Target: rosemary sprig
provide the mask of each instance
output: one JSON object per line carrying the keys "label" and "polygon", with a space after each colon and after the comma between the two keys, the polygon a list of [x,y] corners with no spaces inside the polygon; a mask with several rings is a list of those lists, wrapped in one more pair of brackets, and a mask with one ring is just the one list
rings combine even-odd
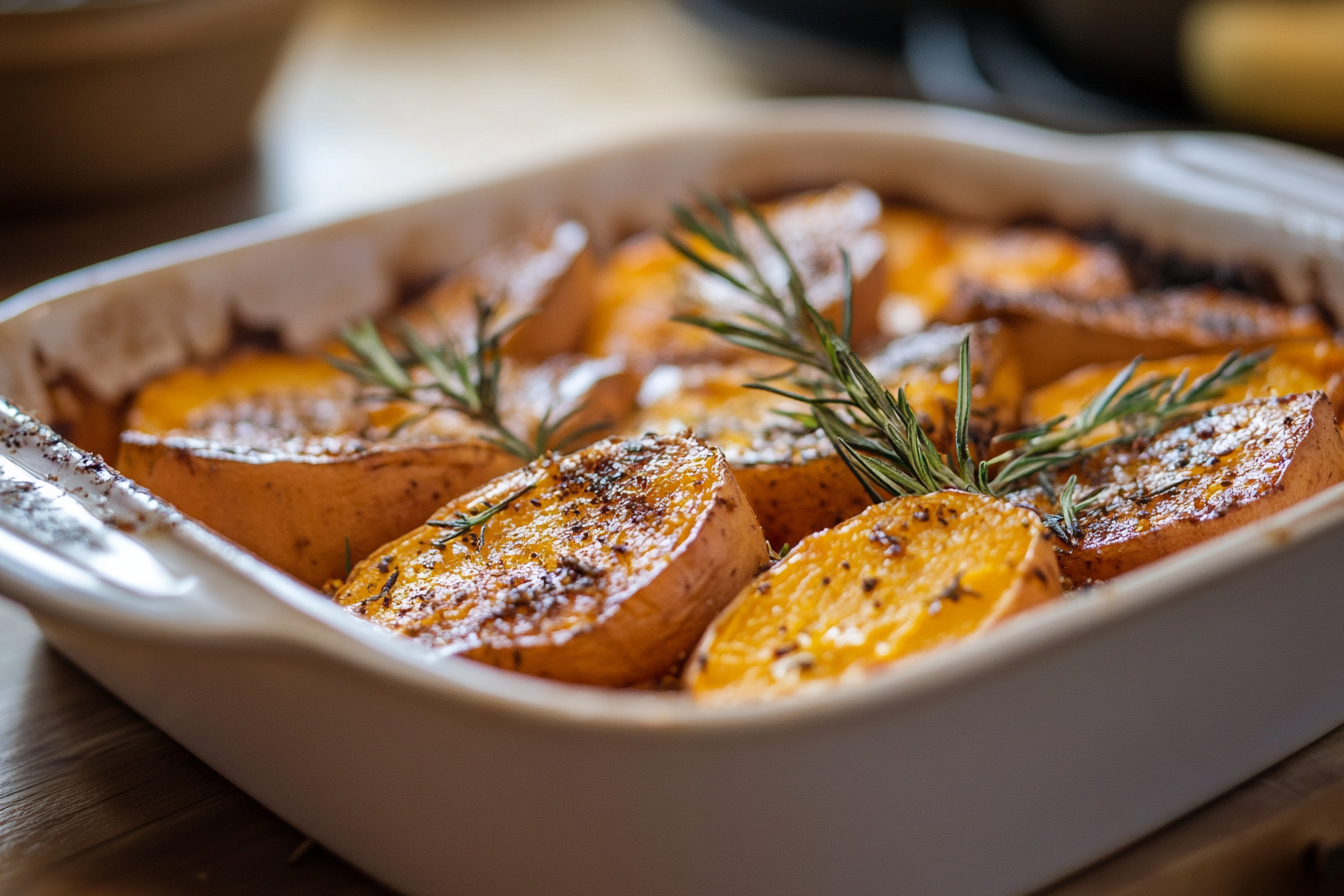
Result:
{"label": "rosemary sprig", "polygon": [[[991,460],[990,464],[1001,464],[989,486],[997,492],[1046,470],[1068,465],[1081,457],[1118,442],[1131,442],[1154,435],[1172,421],[1189,415],[1199,405],[1216,398],[1233,385],[1243,380],[1273,352],[1269,349],[1243,357],[1237,350],[1231,351],[1214,370],[1198,378],[1187,387],[1188,370],[1176,376],[1152,377],[1130,384],[1143,358],[1136,358],[1125,368],[1073,418],[1058,417],[1031,428],[995,437],[997,441],[1018,442],[1017,447]],[[1089,434],[1111,423],[1120,423],[1121,435],[1085,448],[1078,443]]]}
{"label": "rosemary sprig", "polygon": [[[761,382],[744,384],[808,404],[813,419],[875,502],[889,496],[923,495],[951,487],[999,498],[1031,477],[1065,466],[1118,441],[1132,441],[1155,433],[1170,421],[1190,413],[1248,375],[1268,355],[1268,351],[1244,357],[1234,350],[1216,368],[1187,387],[1187,374],[1131,382],[1142,359],[1137,357],[1071,420],[1061,417],[1000,438],[1018,445],[988,460],[975,458],[969,433],[972,381],[969,338],[961,344],[953,453],[945,458],[921,427],[902,388],[893,397],[849,346],[849,326],[852,319],[852,278],[848,258],[842,253],[846,286],[842,334],[810,304],[798,270],[760,211],[742,197],[730,198],[728,206],[713,197],[701,197],[704,216],[684,206],[674,206],[674,216],[685,232],[711,246],[730,261],[716,261],[673,232],[665,235],[670,245],[698,267],[738,288],[754,302],[760,313],[740,313],[735,321],[688,314],[675,319],[715,332],[738,346],[779,357],[816,373],[788,377],[789,389]],[[766,282],[738,231],[739,217],[750,222],[784,262],[790,275],[783,293]],[[1077,532],[1077,516],[1095,495],[1076,497],[1076,477],[1059,496],[1061,532]],[[1121,425],[1121,436],[1091,446],[1083,443],[1086,436],[1111,422]]]}
{"label": "rosemary sprig", "polygon": [[460,511],[450,520],[428,520],[426,525],[446,530],[444,534],[430,543],[435,547],[442,548],[452,541],[468,534],[473,528],[480,527],[478,535],[477,549],[483,546],[485,525],[498,513],[535,488],[539,480],[533,480],[498,503],[492,504],[474,514],[470,514]]}
{"label": "rosemary sprig", "polygon": [[[553,408],[548,408],[529,439],[517,434],[503,421],[500,406],[500,384],[503,360],[502,342],[527,316],[520,316],[498,326],[495,321],[499,305],[478,295],[474,299],[476,314],[474,340],[469,349],[463,348],[454,337],[445,333],[437,345],[428,344],[406,321],[396,320],[397,333],[408,354],[399,356],[389,348],[376,325],[368,318],[343,329],[339,335],[356,360],[327,356],[327,362],[356,378],[361,384],[382,389],[392,397],[422,405],[426,410],[406,417],[393,428],[392,434],[440,409],[452,409],[488,427],[494,434],[486,439],[503,450],[528,462],[549,451],[558,431],[582,408],[577,407],[552,420]],[[417,367],[428,372],[429,381],[417,380],[411,373]],[[426,393],[438,396],[426,401]]]}

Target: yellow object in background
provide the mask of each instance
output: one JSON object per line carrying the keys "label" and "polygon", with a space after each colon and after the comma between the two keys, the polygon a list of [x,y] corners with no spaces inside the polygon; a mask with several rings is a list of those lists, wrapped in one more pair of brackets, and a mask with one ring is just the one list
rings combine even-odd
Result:
{"label": "yellow object in background", "polygon": [[1205,111],[1225,121],[1305,139],[1324,140],[1344,139],[1344,0],[1205,0],[1192,6],[1184,22],[1182,38],[1183,63],[1191,93]]}

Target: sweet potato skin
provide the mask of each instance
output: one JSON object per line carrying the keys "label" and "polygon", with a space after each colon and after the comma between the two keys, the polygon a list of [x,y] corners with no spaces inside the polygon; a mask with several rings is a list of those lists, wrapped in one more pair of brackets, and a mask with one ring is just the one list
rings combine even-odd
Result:
{"label": "sweet potato skin", "polygon": [[1277,306],[1244,296],[1207,289],[1187,289],[1084,301],[1053,294],[1007,294],[980,288],[963,290],[958,297],[960,315],[972,319],[997,317],[1010,324],[1023,364],[1027,388],[1043,386],[1080,367],[1091,364],[1126,362],[1137,356],[1156,360],[1201,351],[1224,353],[1234,348],[1251,349],[1293,339],[1323,339],[1329,335],[1314,309]]}
{"label": "sweet potato skin", "polygon": [[1198,419],[1160,435],[1147,445],[1103,451],[1064,474],[1076,473],[1085,489],[1103,488],[1101,503],[1079,517],[1083,537],[1076,546],[1059,545],[1060,570],[1076,586],[1107,580],[1282,510],[1344,479],[1344,447],[1329,402],[1321,392],[1258,399],[1214,408]]}
{"label": "sweet potato skin", "polygon": [[506,355],[524,361],[542,361],[554,355],[576,351],[595,299],[597,264],[586,227],[575,220],[543,221],[522,239],[495,247],[441,282],[401,315],[427,339],[437,339],[443,327],[469,341],[474,340],[476,296],[498,302],[497,323],[524,318],[501,342]]}
{"label": "sweet potato skin", "polygon": [[872,503],[859,482],[838,456],[827,454],[807,460],[778,463],[735,464],[732,471],[754,511],[770,544],[778,549],[788,545],[796,545],[807,535],[838,524],[862,511]]}
{"label": "sweet potato skin", "polygon": [[[213,369],[187,367],[146,386],[128,414],[133,429],[123,432],[117,466],[123,473],[187,513],[308,584],[318,586],[347,573],[347,538],[351,557],[357,558],[421,523],[448,500],[521,465],[522,461],[488,441],[486,429],[451,411],[441,411],[414,422],[422,408],[402,402],[358,402],[358,384],[319,359],[246,352]],[[591,440],[617,426],[632,406],[639,379],[616,360],[594,361],[560,356],[534,367],[509,366],[504,377],[509,390],[508,417],[518,431],[527,432],[561,390],[585,402],[557,434]]]}
{"label": "sweet potato skin", "polygon": [[507,498],[532,482],[533,488],[491,519],[485,531],[435,545],[445,530],[427,525],[384,547],[359,564],[335,599],[356,613],[435,648],[450,650],[503,668],[575,683],[616,686],[636,684],[666,675],[680,664],[711,619],[768,559],[761,530],[721,455],[690,438],[666,436],[603,442],[568,457],[551,457],[509,474],[446,505],[433,519],[447,520]]}
{"label": "sweet potato skin", "polygon": [[699,698],[730,701],[780,697],[866,676],[904,657],[988,630],[1007,617],[1059,595],[1061,586],[1054,553],[1038,515],[998,499],[956,492],[942,492],[934,495],[897,499],[874,506],[833,529],[806,538],[787,558],[756,578],[733,601],[706,632],[684,674],[685,685]]}
{"label": "sweet potato skin", "polygon": [[347,557],[359,558],[395,536],[416,526],[445,501],[518,466],[521,461],[480,439],[313,456],[225,450],[207,441],[180,437],[158,438],[130,431],[122,436],[118,470],[188,514],[285,572],[315,587],[346,574]]}

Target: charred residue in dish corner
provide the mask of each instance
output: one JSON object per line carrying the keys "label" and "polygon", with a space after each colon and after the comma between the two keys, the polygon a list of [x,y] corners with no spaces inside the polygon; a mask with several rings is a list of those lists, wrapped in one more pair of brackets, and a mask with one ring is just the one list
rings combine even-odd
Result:
{"label": "charred residue in dish corner", "polygon": [[[1217,262],[1198,258],[1174,249],[1156,250],[1141,237],[1122,230],[1112,222],[1100,222],[1093,225],[1075,229],[1074,233],[1084,240],[1115,248],[1136,290],[1156,290],[1192,286],[1212,286],[1221,290],[1241,293],[1274,304],[1285,305],[1287,301],[1275,275],[1266,265],[1247,260],[1239,262]],[[1326,320],[1334,327],[1334,313],[1329,313]],[[1318,310],[1324,313],[1329,310],[1318,306]]]}

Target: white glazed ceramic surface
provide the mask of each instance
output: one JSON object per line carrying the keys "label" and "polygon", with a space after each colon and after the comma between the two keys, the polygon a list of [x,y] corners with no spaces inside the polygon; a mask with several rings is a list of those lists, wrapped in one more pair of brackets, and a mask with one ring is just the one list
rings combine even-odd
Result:
{"label": "white glazed ceramic surface", "polygon": [[[74,464],[1,407],[0,471],[0,483],[52,476],[97,516],[118,518],[158,565],[142,593],[81,558],[62,559],[0,512],[0,590],[28,605],[55,646],[227,777],[326,846],[409,894],[1009,894],[1026,892],[1096,859],[1201,803],[1344,722],[1344,594],[1334,570],[1344,546],[1344,485],[1271,518],[1015,620],[990,635],[904,662],[887,674],[833,693],[756,706],[705,709],[678,695],[603,691],[549,683],[429,652],[344,614],[321,597],[91,466]],[[48,408],[44,381],[66,371],[113,399],[176,363],[224,350],[232,321],[278,328],[293,346],[311,345],[340,320],[385,307],[399,281],[458,261],[545,211],[578,214],[603,242],[663,220],[667,202],[694,187],[768,192],[852,179],[956,213],[994,220],[1042,214],[1068,224],[1109,223],[1157,248],[1270,267],[1292,300],[1322,299],[1344,310],[1344,165],[1265,141],[1194,135],[1082,138],[1055,134],[968,113],[882,102],[817,102],[753,106],[698,130],[598,153],[517,178],[331,223],[279,216],[171,244],[48,282],[0,307],[0,393],[41,415]]]}

